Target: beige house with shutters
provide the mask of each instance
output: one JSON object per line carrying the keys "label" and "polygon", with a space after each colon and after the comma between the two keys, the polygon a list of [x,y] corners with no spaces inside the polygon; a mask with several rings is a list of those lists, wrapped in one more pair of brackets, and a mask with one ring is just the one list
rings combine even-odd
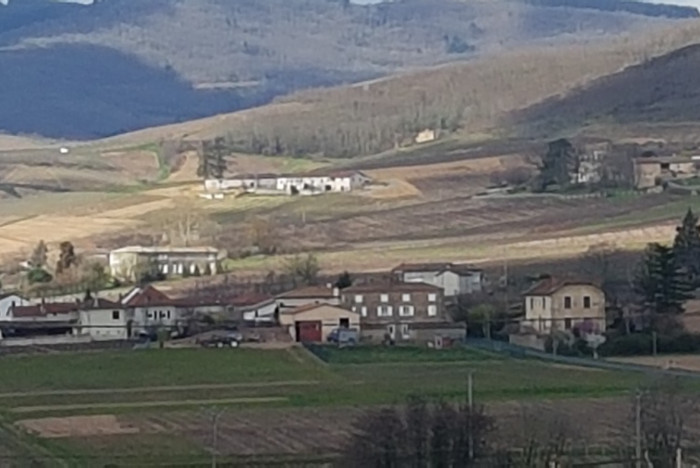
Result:
{"label": "beige house with shutters", "polygon": [[559,279],[550,277],[541,280],[524,293],[525,303],[525,319],[522,323],[524,329],[531,330],[541,334],[548,334],[554,331],[569,331],[577,328],[590,332],[602,332],[606,330],[605,294],[599,287],[590,282],[575,280]]}

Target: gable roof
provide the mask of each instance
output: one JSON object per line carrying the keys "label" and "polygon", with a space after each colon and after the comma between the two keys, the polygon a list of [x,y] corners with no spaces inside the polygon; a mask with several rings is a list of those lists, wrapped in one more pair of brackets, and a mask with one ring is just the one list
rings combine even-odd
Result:
{"label": "gable roof", "polygon": [[591,281],[577,278],[564,278],[548,277],[542,279],[526,290],[523,294],[527,296],[547,296],[553,294],[565,286],[584,285],[599,287],[598,285]]}
{"label": "gable roof", "polygon": [[352,286],[343,290],[343,293],[371,293],[412,292],[434,292],[436,293],[444,291],[440,287],[421,282],[393,282],[391,283],[380,283],[356,286]]}
{"label": "gable roof", "polygon": [[123,305],[103,298],[93,298],[86,301],[80,302],[80,309],[89,311],[90,310],[96,310],[121,309]]}
{"label": "gable roof", "polygon": [[168,306],[176,304],[175,302],[166,295],[151,285],[148,285],[142,288],[138,287],[133,289],[121,300],[122,304],[128,307]]}
{"label": "gable roof", "polygon": [[330,308],[336,310],[340,312],[353,314],[357,315],[359,313],[351,311],[345,308],[325,303],[321,303],[317,304],[308,304],[289,310],[279,312],[284,315],[294,315],[310,311],[321,308]]}
{"label": "gable roof", "polygon": [[462,275],[466,275],[477,272],[481,272],[482,270],[477,269],[465,264],[456,264],[449,262],[440,262],[436,263],[403,263],[393,269],[391,273],[402,273],[413,272],[417,273],[424,272],[435,272],[439,274],[450,271]]}
{"label": "gable roof", "polygon": [[1,294],[0,295],[0,300],[2,300],[13,297],[16,297],[22,300],[28,300],[16,293],[3,293]]}
{"label": "gable roof", "polygon": [[277,295],[277,298],[296,299],[306,299],[325,298],[329,299],[338,297],[337,293],[333,290],[336,288],[330,288],[323,286],[312,286],[308,287],[300,288]]}
{"label": "gable roof", "polygon": [[66,314],[78,311],[78,303],[47,303],[25,306],[16,306],[11,309],[13,317],[20,318],[45,317],[49,315],[60,314]]}

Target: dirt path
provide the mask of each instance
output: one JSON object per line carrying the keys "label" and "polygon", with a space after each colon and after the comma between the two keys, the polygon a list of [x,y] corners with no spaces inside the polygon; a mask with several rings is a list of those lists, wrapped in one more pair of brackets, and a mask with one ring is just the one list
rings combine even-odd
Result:
{"label": "dirt path", "polygon": [[226,384],[212,384],[169,386],[136,387],[132,388],[58,390],[30,392],[18,392],[0,393],[0,399],[6,399],[26,397],[59,396],[91,395],[112,394],[122,394],[152,392],[168,392],[185,391],[231,389],[253,389],[255,388],[313,386],[322,383],[317,380],[304,380],[302,381],[280,381]]}
{"label": "dirt path", "polygon": [[141,408],[171,407],[182,406],[215,405],[244,404],[269,403],[285,402],[289,399],[286,397],[240,397],[238,398],[214,399],[198,399],[170,400],[145,402],[103,403],[53,405],[23,406],[9,409],[10,412],[18,414],[39,412],[85,410],[106,409]]}

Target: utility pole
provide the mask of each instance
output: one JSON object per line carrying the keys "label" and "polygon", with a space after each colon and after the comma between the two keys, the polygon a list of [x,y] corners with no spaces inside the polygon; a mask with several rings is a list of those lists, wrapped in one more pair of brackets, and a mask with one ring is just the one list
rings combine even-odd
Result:
{"label": "utility pole", "polygon": [[635,467],[638,468],[642,468],[642,451],[641,416],[641,391],[638,390],[636,395],[635,404],[635,460],[636,458]]}
{"label": "utility pole", "polygon": [[473,391],[473,371],[470,370],[468,375],[467,390],[468,398],[469,418],[468,422],[469,450],[469,459],[472,460],[474,459],[474,450],[473,427],[474,410]]}

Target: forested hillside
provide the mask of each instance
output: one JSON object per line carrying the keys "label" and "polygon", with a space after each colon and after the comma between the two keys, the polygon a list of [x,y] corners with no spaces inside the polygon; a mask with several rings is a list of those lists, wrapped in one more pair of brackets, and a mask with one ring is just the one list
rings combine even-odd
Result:
{"label": "forested hillside", "polygon": [[670,122],[700,122],[700,84],[696,78],[700,73],[700,44],[693,44],[618,73],[597,80],[564,96],[548,100],[517,114],[514,121],[530,132],[547,133],[577,128],[602,121],[626,124]]}
{"label": "forested hillside", "polygon": [[[371,6],[354,5],[342,0],[103,0],[91,6],[59,4],[45,0],[17,0],[0,7],[0,68],[21,66],[21,73],[0,89],[0,102],[7,96],[25,96],[24,105],[9,112],[0,108],[0,129],[54,136],[89,137],[113,134],[125,130],[243,108],[295,90],[373,78],[408,69],[487,56],[527,45],[547,46],[586,42],[594,38],[669,25],[670,19],[585,8],[563,8],[528,4],[526,0],[407,0]],[[120,62],[119,77],[136,88],[120,87],[120,99],[114,99],[108,61],[115,56],[126,58]],[[44,69],[42,54],[34,49],[39,45],[57,67],[55,78],[51,72],[42,82],[21,79],[23,73],[38,77]],[[71,133],[65,133],[67,115],[77,117]],[[160,97],[151,101],[140,98],[153,93]],[[90,50],[90,61],[85,60],[85,51]],[[215,94],[200,90],[219,90]]]}
{"label": "forested hillside", "polygon": [[[511,130],[510,114],[549,98],[564,94],[595,79],[620,71],[626,67],[694,42],[700,30],[693,24],[687,27],[645,36],[638,41],[622,40],[587,46],[573,46],[555,49],[528,49],[475,60],[465,64],[454,65],[352,87],[302,92],[279,101],[286,103],[297,103],[298,111],[257,113],[254,118],[236,120],[235,125],[219,124],[199,133],[195,138],[211,138],[217,135],[226,135],[234,148],[243,152],[296,155],[321,154],[333,157],[347,157],[380,152],[411,141],[418,131],[428,128],[438,130],[444,134],[457,130],[468,135]],[[564,104],[544,110],[538,117],[548,116],[555,121],[565,121],[570,108]],[[617,96],[634,95],[636,83],[628,83],[629,87]],[[692,79],[693,74],[687,74],[684,79]],[[532,119],[524,116],[524,123]]]}

